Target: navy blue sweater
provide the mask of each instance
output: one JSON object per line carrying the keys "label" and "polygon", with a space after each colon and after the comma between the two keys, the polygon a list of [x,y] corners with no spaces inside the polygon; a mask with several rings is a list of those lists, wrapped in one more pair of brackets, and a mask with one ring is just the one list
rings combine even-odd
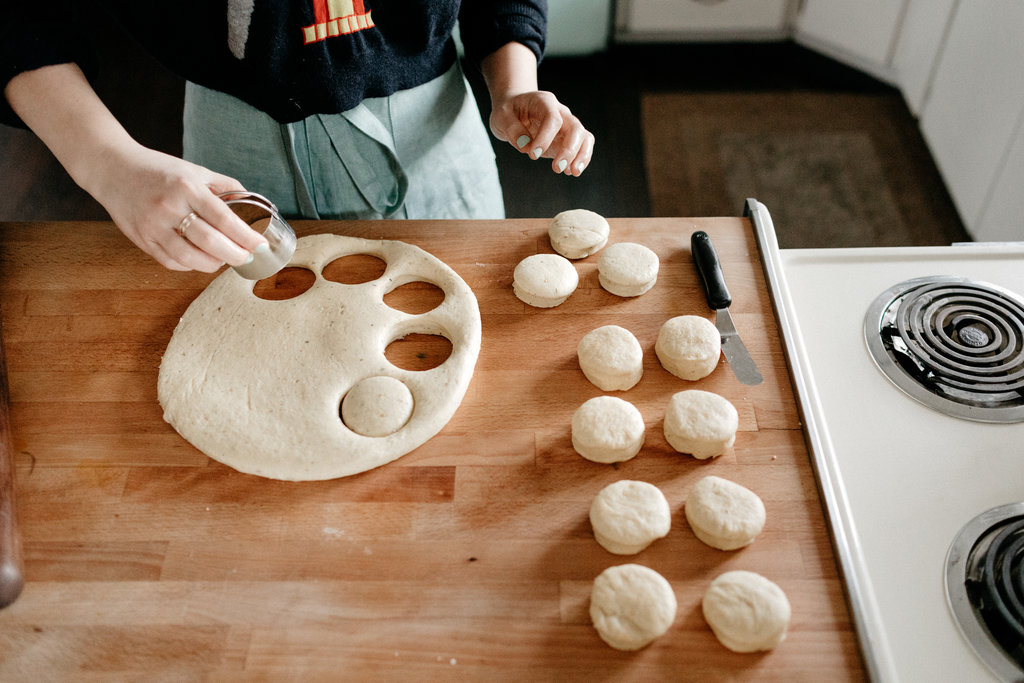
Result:
{"label": "navy blue sweater", "polygon": [[[238,97],[281,122],[293,122],[314,114],[332,114],[350,109],[367,97],[385,96],[426,82],[444,73],[458,56],[451,35],[457,20],[468,60],[476,63],[507,42],[516,41],[528,46],[541,59],[546,26],[546,0],[311,0],[182,0],[173,3],[133,0],[13,0],[0,10],[0,88],[21,72],[53,64],[75,62],[91,77],[95,74],[95,57],[79,18],[84,12],[104,12],[166,67],[183,78]],[[0,108],[0,122],[22,126],[4,99]]]}

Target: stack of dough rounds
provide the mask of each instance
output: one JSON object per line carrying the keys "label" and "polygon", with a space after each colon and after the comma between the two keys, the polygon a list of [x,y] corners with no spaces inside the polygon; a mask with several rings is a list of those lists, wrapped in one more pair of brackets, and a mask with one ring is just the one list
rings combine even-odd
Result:
{"label": "stack of dough rounds", "polygon": [[641,346],[635,336],[624,328],[614,325],[607,325],[593,330],[585,335],[578,344],[577,350],[580,368],[589,381],[604,391],[627,390],[631,388],[641,379],[643,372],[643,354]]}
{"label": "stack of dough rounds", "polygon": [[791,615],[790,603],[780,587],[763,576],[750,571],[736,570],[724,573],[713,580],[702,600],[702,611],[705,619],[720,642],[734,652],[745,653],[771,650],[785,639]]}
{"label": "stack of dough rounds", "polygon": [[674,394],[668,404],[664,421],[664,435],[669,444],[678,452],[691,454],[694,458],[705,459],[720,455],[734,444],[738,423],[738,414],[734,406],[725,398],[716,394],[700,390],[687,390]]}
{"label": "stack of dough rounds", "polygon": [[556,254],[536,254],[526,258],[515,267],[513,279],[513,289],[517,297],[529,305],[541,308],[550,308],[563,303],[575,290],[578,285],[578,273],[571,263],[563,257]]}
{"label": "stack of dough rounds", "polygon": [[674,622],[677,608],[677,602],[672,588],[666,579],[650,568],[635,563],[608,567],[595,580],[592,587],[590,606],[591,620],[599,635],[608,645],[618,650],[632,651],[641,649],[666,632]]}
{"label": "stack of dough rounds", "polygon": [[549,237],[552,248],[564,257],[571,259],[580,259],[597,252],[606,244],[610,231],[609,224],[600,214],[584,209],[574,209],[559,213],[552,220],[549,226]]}
{"label": "stack of dough rounds", "polygon": [[645,433],[645,425],[640,411],[632,404],[620,398],[609,396],[599,396],[584,402],[573,415],[571,427],[571,436],[574,449],[584,458],[599,463],[610,463],[628,460],[635,456],[643,445]]}
{"label": "stack of dough rounds", "polygon": [[715,325],[705,318],[692,315],[684,315],[671,318],[663,324],[659,332],[655,347],[655,351],[663,367],[677,377],[687,380],[698,380],[710,374],[718,364],[721,350],[721,336]]}
{"label": "stack of dough rounds", "polygon": [[610,293],[624,297],[633,297],[641,295],[651,289],[656,282],[659,269],[659,260],[656,253],[644,246],[636,243],[623,242],[608,246],[601,255],[598,262],[599,284]]}
{"label": "stack of dough rounds", "polygon": [[685,504],[685,516],[697,538],[712,547],[722,550],[734,550],[749,545],[763,529],[766,521],[766,511],[762,500],[752,491],[734,482],[715,476],[706,476],[696,483],[691,490]]}
{"label": "stack of dough rounds", "polygon": [[671,525],[671,512],[665,496],[656,486],[642,481],[621,480],[607,486],[599,492],[592,502],[589,515],[595,538],[599,544],[611,553],[625,555],[639,553],[654,541],[667,535]]}

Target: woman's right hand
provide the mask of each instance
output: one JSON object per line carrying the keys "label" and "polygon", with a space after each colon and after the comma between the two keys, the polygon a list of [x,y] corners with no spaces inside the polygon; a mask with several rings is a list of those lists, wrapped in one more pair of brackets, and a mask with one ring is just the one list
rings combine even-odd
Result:
{"label": "woman's right hand", "polygon": [[4,92],[12,108],[55,155],[74,180],[106,209],[121,231],[137,246],[169,269],[214,272],[224,263],[241,266],[257,249],[266,248],[266,240],[238,218],[216,194],[243,189],[239,181],[136,143],[106,107],[76,65],[67,62],[20,73],[9,81]]}
{"label": "woman's right hand", "polygon": [[238,181],[183,160],[133,143],[127,149],[114,152],[94,165],[81,183],[104,207],[120,230],[138,247],[169,269],[214,272],[224,264],[240,265],[252,259],[252,253],[266,244],[266,239],[250,228],[217,195],[225,192],[245,190]]}

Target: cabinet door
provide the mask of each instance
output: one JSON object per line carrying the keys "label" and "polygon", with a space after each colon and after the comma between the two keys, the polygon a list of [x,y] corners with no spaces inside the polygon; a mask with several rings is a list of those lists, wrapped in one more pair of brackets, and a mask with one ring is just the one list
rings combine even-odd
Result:
{"label": "cabinet door", "polygon": [[942,48],[958,0],[909,0],[904,17],[893,60],[893,69],[897,76],[899,87],[911,111],[919,117],[930,85],[934,67]]}
{"label": "cabinet door", "polygon": [[987,0],[983,2],[960,2],[957,7],[945,46],[938,63],[930,92],[925,102],[921,119],[922,131],[967,229],[975,234],[983,211],[997,180],[997,175],[1007,162],[1007,152],[1013,141],[1024,107],[1024,43],[1020,39],[1020,27],[1024,26],[1024,3],[1016,0]]}
{"label": "cabinet door", "polygon": [[762,39],[777,39],[787,36],[790,0],[633,0],[618,0],[617,5],[617,38],[626,42],[661,41],[709,41],[735,39],[753,40]]}
{"label": "cabinet door", "polygon": [[977,228],[973,232],[973,237],[979,241],[1024,241],[1024,117],[1023,115],[1015,137],[1008,151],[1006,162],[998,176]]}
{"label": "cabinet door", "polygon": [[892,66],[893,54],[907,0],[804,0],[796,21],[794,38],[798,42],[891,83],[895,81]]}

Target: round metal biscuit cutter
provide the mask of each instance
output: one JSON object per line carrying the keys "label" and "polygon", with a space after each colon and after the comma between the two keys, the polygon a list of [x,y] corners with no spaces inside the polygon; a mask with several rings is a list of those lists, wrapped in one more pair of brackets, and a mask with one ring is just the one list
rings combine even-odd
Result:
{"label": "round metal biscuit cutter", "polygon": [[258,280],[270,277],[285,267],[293,256],[296,245],[296,236],[290,225],[282,218],[275,205],[268,199],[254,192],[242,191],[233,191],[218,195],[232,210],[239,217],[268,240],[269,250],[254,252],[252,262],[238,266],[232,266],[233,270],[245,279]]}

